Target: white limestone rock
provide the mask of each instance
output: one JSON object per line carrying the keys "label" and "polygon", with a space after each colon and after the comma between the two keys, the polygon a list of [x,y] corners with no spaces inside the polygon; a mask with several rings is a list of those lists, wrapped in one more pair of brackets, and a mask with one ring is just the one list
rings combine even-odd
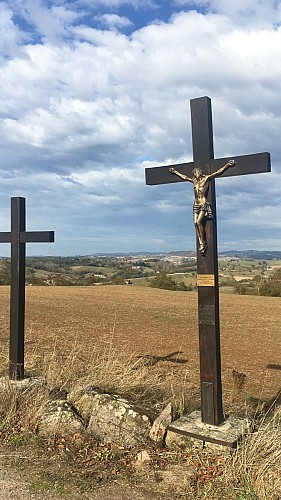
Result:
{"label": "white limestone rock", "polygon": [[84,424],[81,418],[76,413],[71,404],[65,400],[50,400],[45,403],[39,411],[37,415],[38,427],[38,434],[43,437],[47,438],[55,436],[71,436],[77,433],[83,432],[84,428]]}
{"label": "white limestone rock", "polygon": [[150,453],[146,450],[144,449],[138,453],[134,464],[136,467],[140,467],[145,466],[150,464],[152,460]]}
{"label": "white limestone rock", "polygon": [[90,434],[94,435],[105,442],[112,442],[120,445],[129,446],[135,446],[147,440],[151,427],[151,423],[149,418],[145,413],[131,405],[127,400],[114,395],[104,394],[96,394],[93,398],[93,406],[89,424],[87,429]]}
{"label": "white limestone rock", "polygon": [[164,441],[168,426],[172,422],[173,418],[173,410],[172,405],[170,402],[166,407],[156,419],[153,424],[149,435],[151,439],[152,440],[157,443],[164,443]]}

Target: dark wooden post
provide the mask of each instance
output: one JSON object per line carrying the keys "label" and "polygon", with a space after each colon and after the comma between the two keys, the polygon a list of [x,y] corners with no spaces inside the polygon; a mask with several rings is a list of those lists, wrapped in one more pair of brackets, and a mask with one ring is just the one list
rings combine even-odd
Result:
{"label": "dark wooden post", "polygon": [[[204,256],[200,253],[197,239],[197,263],[198,285],[198,309],[199,331],[200,365],[201,397],[201,416],[203,422],[215,425],[222,423],[224,419],[222,399],[220,340],[219,305],[218,265],[217,242],[216,202],[215,189],[215,179],[210,182],[208,194],[208,200],[212,206],[213,218],[206,225],[206,238],[208,245],[208,250]],[[192,140],[193,146],[194,167],[201,168],[204,174],[211,174],[211,161],[214,157],[211,100],[207,99],[191,99]]]}
{"label": "dark wooden post", "polygon": [[[202,255],[199,249],[197,240],[197,269],[198,303],[199,338],[200,360],[201,404],[201,416],[203,423],[219,426],[224,420],[222,400],[220,343],[219,308],[218,266],[217,243],[216,208],[215,183],[214,179],[210,181],[207,201],[211,204],[214,219],[206,221],[206,240],[208,245],[206,253]],[[193,162],[146,169],[146,184],[151,185],[164,184],[185,181],[175,175],[171,175],[170,168],[172,167],[189,178],[193,176],[192,172],[195,167],[201,168],[204,175],[214,173],[231,159],[235,160],[235,166],[223,172],[219,177],[224,177],[266,172],[270,172],[270,153],[262,153],[224,158],[214,159],[211,101],[207,96],[191,100],[191,112],[193,151],[194,158]]]}
{"label": "dark wooden post", "polygon": [[10,379],[20,380],[24,378],[24,337],[25,315],[25,278],[26,256],[26,242],[54,242],[54,231],[46,231],[26,232],[25,198],[19,197],[15,197],[11,199],[11,232],[4,232],[0,233],[0,243],[11,243],[11,277],[10,300],[10,339],[9,362],[9,375]]}
{"label": "dark wooden post", "polygon": [[10,352],[9,377],[15,379],[24,379],[24,333],[25,311],[25,265],[26,251],[25,244],[20,241],[21,232],[25,232],[26,228],[25,202],[25,198],[11,198],[11,276],[10,299]]}

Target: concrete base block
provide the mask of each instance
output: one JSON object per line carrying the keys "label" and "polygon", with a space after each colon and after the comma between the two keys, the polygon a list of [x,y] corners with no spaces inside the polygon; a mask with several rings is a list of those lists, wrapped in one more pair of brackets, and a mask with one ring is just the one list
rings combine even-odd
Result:
{"label": "concrete base block", "polygon": [[166,446],[170,448],[178,447],[182,448],[187,446],[194,445],[198,448],[209,448],[219,452],[227,449],[229,450],[237,448],[237,443],[241,440],[250,427],[250,423],[248,419],[239,419],[232,416],[228,418],[219,426],[215,426],[203,423],[201,419],[201,415],[200,411],[193,411],[190,415],[181,417],[181,418],[169,425],[166,440]]}
{"label": "concrete base block", "polygon": [[21,380],[12,380],[7,377],[3,377],[1,378],[0,379],[0,391],[5,391],[5,392],[10,389],[20,393],[28,392],[30,390],[36,387],[40,387],[44,386],[45,382],[43,378],[41,377],[28,377]]}

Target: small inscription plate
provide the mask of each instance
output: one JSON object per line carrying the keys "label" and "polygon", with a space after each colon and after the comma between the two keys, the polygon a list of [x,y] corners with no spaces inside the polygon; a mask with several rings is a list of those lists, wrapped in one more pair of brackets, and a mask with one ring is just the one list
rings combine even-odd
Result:
{"label": "small inscription plate", "polygon": [[199,305],[199,311],[198,309],[199,319],[199,324],[204,325],[214,325],[215,323],[215,306],[213,305]]}
{"label": "small inscription plate", "polygon": [[215,285],[215,276],[212,274],[198,274],[197,277],[197,286],[210,286],[214,287]]}

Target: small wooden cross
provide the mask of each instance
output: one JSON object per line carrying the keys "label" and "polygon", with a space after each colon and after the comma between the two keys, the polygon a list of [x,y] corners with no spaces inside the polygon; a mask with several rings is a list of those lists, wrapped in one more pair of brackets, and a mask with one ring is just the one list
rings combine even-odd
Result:
{"label": "small wooden cross", "polygon": [[[211,179],[209,186],[207,200],[211,207],[213,218],[205,222],[206,252],[200,251],[197,237],[197,273],[200,367],[201,393],[201,416],[204,423],[219,426],[224,420],[222,397],[219,314],[218,258],[217,251],[216,200],[215,193],[215,180]],[[234,176],[266,172],[270,172],[270,153],[262,153],[224,158],[214,159],[211,101],[207,96],[191,100],[191,110],[193,153],[194,162],[146,169],[146,184],[152,185],[185,181],[177,175],[172,175],[173,169],[187,177],[191,178],[193,169],[200,168],[205,175],[213,174],[231,160],[235,161],[235,165],[221,173],[220,177]]]}
{"label": "small wooden cross", "polygon": [[34,232],[26,231],[25,198],[19,197],[13,197],[11,200],[11,232],[0,232],[0,243],[11,243],[11,278],[10,301],[10,341],[9,364],[9,378],[15,380],[20,380],[24,378],[24,334],[25,312],[25,278],[26,256],[26,243],[31,242],[54,242],[54,231],[38,231]]}

